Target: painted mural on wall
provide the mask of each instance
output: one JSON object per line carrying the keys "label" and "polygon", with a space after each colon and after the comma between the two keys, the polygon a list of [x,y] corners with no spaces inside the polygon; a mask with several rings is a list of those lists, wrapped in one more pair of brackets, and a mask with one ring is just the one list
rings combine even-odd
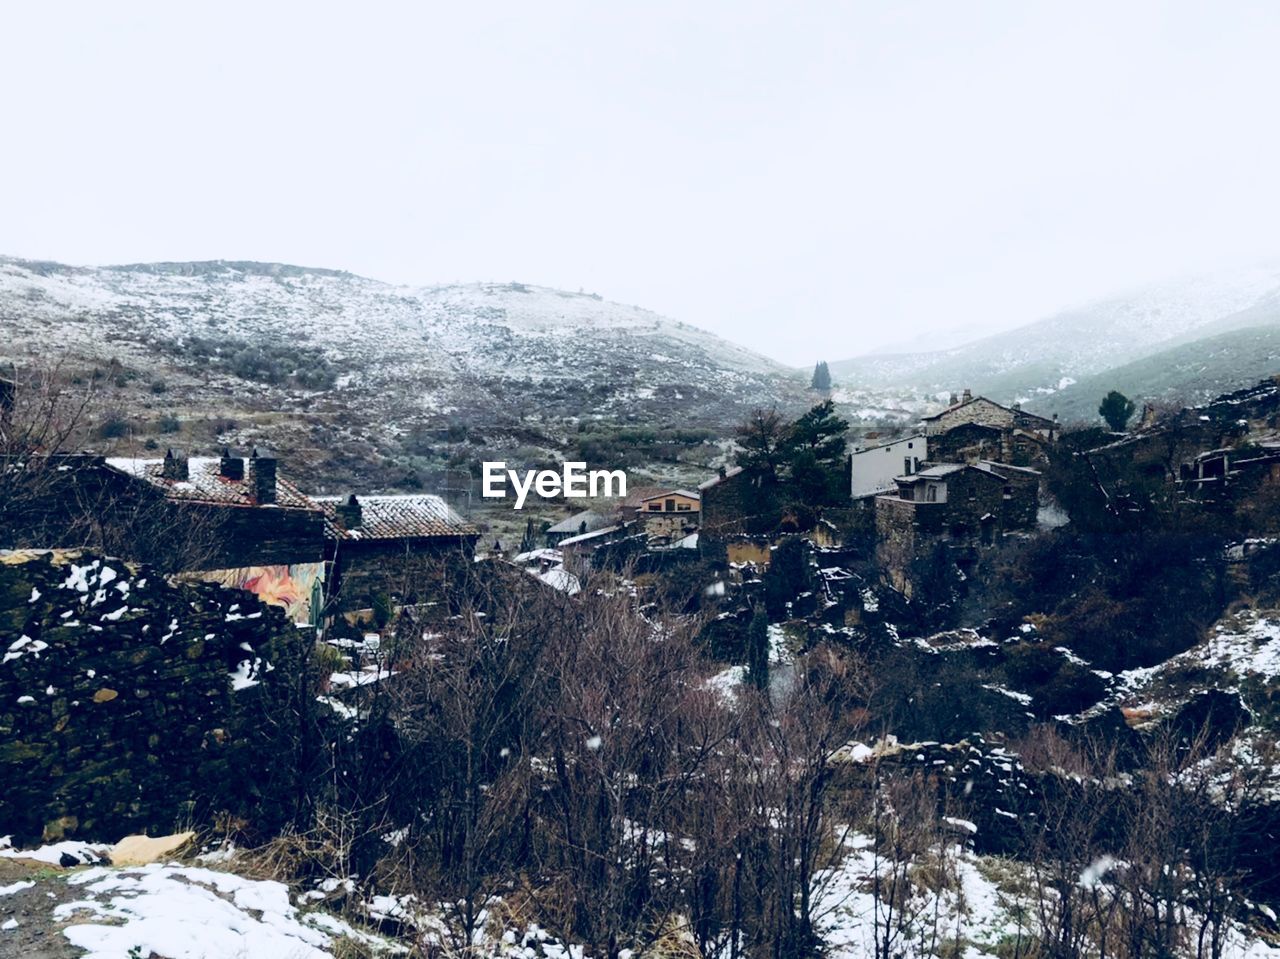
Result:
{"label": "painted mural on wall", "polygon": [[303,626],[312,623],[312,610],[318,608],[322,600],[322,589],[324,577],[324,564],[318,562],[292,565],[262,566],[206,571],[190,574],[191,578],[252,592],[264,602],[283,607],[292,621]]}

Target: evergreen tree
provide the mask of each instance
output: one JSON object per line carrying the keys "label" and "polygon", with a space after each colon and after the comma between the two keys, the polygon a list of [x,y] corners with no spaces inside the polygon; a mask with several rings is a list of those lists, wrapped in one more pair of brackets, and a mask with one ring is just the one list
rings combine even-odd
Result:
{"label": "evergreen tree", "polygon": [[1099,413],[1113,432],[1120,432],[1124,431],[1128,422],[1135,410],[1135,404],[1128,398],[1116,390],[1112,390],[1103,399],[1098,409]]}
{"label": "evergreen tree", "polygon": [[815,366],[811,382],[811,389],[824,392],[830,391],[832,383],[828,365],[826,361],[819,361]]}
{"label": "evergreen tree", "polygon": [[763,608],[757,606],[750,622],[747,633],[746,652],[748,681],[757,689],[766,690],[769,682],[769,649],[768,618]]}
{"label": "evergreen tree", "polygon": [[834,403],[828,398],[802,415],[787,429],[783,444],[784,457],[789,469],[790,478],[802,501],[816,505],[828,505],[839,501],[847,495],[845,434],[850,424],[835,413]]}
{"label": "evergreen tree", "polygon": [[537,542],[534,528],[533,519],[529,518],[526,523],[526,527],[519,546],[519,553],[527,553],[537,548]]}
{"label": "evergreen tree", "polygon": [[776,479],[778,471],[785,458],[784,444],[787,434],[787,425],[776,409],[756,409],[736,431],[736,441],[740,448],[736,456],[737,462],[743,468],[757,471],[771,479]]}

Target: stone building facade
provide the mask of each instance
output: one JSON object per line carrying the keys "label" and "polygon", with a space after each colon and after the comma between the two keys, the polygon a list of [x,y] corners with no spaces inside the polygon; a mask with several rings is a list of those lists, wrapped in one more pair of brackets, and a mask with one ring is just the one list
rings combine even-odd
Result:
{"label": "stone building facade", "polygon": [[898,479],[896,493],[875,498],[876,559],[885,581],[910,598],[932,564],[947,563],[968,571],[974,565],[978,551],[996,545],[1007,530],[1033,527],[1038,503],[1039,474],[1032,470],[1003,467],[999,464],[941,464]]}
{"label": "stone building facade", "polygon": [[922,420],[923,430],[929,437],[963,425],[974,424],[992,427],[1004,431],[1019,429],[1042,433],[1049,437],[1058,429],[1055,421],[1027,412],[1017,407],[1008,407],[981,396],[974,397],[969,390],[965,390],[962,397],[954,400],[947,408]]}
{"label": "stone building facade", "polygon": [[345,497],[313,497],[313,502],[323,511],[327,558],[330,564],[328,594],[329,612],[352,613],[371,609],[384,597],[396,606],[420,602],[432,593],[454,563],[470,564],[479,531],[455,512],[440,496],[427,494],[351,496]]}

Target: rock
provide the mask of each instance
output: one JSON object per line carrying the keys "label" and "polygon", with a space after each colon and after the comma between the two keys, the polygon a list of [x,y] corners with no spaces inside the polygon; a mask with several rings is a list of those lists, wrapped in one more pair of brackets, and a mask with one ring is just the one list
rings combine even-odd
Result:
{"label": "rock", "polygon": [[109,688],[101,688],[93,696],[94,703],[104,703],[116,699],[119,693],[116,690]]}
{"label": "rock", "polygon": [[189,831],[162,837],[148,837],[144,835],[135,835],[126,837],[112,847],[108,854],[111,864],[117,866],[135,866],[149,864],[169,857],[194,841],[196,833]]}
{"label": "rock", "polygon": [[66,815],[45,824],[43,831],[44,842],[51,843],[62,841],[67,835],[76,831],[79,826],[78,818],[73,815]]}

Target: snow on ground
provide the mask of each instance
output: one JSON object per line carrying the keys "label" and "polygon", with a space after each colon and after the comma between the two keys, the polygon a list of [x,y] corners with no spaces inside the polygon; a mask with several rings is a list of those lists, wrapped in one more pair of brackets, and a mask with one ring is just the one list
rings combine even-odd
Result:
{"label": "snow on ground", "polygon": [[19,859],[44,863],[57,866],[62,865],[65,856],[81,864],[95,864],[102,861],[107,855],[111,845],[69,840],[45,845],[35,849],[25,850],[13,849],[9,836],[2,836],[0,840],[0,858]]}
{"label": "snow on ground", "polygon": [[155,954],[174,959],[331,959],[335,937],[344,936],[374,949],[388,948],[384,940],[355,929],[333,917],[317,913],[301,913],[290,901],[287,885],[269,880],[252,880],[210,869],[159,864],[132,869],[92,868],[68,877],[68,884],[84,889],[86,898],[54,907],[54,920],[69,922],[63,931],[69,942],[86,951],[87,959],[128,959]]}
{"label": "snow on ground", "polygon": [[709,678],[706,682],[707,687],[715,691],[724,703],[731,706],[737,703],[738,690],[746,681],[747,667],[740,665],[731,666]]}
{"label": "snow on ground", "polygon": [[[996,955],[996,944],[1014,939],[1020,930],[1007,901],[995,883],[982,871],[983,860],[956,844],[943,850],[945,870],[953,876],[955,889],[946,889],[938,896],[920,889],[907,903],[908,912],[915,917],[896,935],[892,952],[908,959],[940,954],[958,954],[971,959]],[[819,874],[818,930],[834,959],[859,959],[874,956],[877,931],[883,939],[885,920],[884,905],[876,902],[871,885],[877,866],[871,837],[857,833],[846,840],[849,856],[834,868]],[[958,946],[954,953],[946,953],[950,943]],[[884,862],[879,864],[883,876]]]}
{"label": "snow on ground", "polygon": [[[890,953],[903,959],[928,959],[941,955],[978,959],[989,959],[1014,954],[1013,945],[1020,941],[1026,954],[1034,936],[1032,903],[1025,897],[1033,886],[1021,865],[1009,859],[979,856],[958,843],[950,843],[936,852],[931,863],[913,863],[913,889],[906,899],[897,901],[907,919],[893,935]],[[877,955],[875,940],[883,941],[886,922],[885,906],[872,895],[872,881],[878,867],[884,877],[888,866],[876,862],[871,836],[855,833],[845,837],[846,859],[816,877],[815,915],[817,932],[826,944],[829,959],[869,959]],[[1224,959],[1280,959],[1280,948],[1252,936],[1240,926],[1228,933]],[[928,881],[941,873],[949,879],[940,895]],[[965,820],[949,819],[950,826],[968,833],[977,827]]]}
{"label": "snow on ground", "polygon": [[1280,677],[1280,611],[1246,611],[1220,621],[1206,641],[1155,666],[1124,671],[1115,677],[1114,700],[1130,706],[1141,700],[1143,708],[1157,708],[1159,704],[1150,701],[1163,684],[1182,685],[1176,678],[1187,673],[1196,675],[1208,670],[1226,673],[1212,684],[1219,689],[1251,677],[1269,682]]}

